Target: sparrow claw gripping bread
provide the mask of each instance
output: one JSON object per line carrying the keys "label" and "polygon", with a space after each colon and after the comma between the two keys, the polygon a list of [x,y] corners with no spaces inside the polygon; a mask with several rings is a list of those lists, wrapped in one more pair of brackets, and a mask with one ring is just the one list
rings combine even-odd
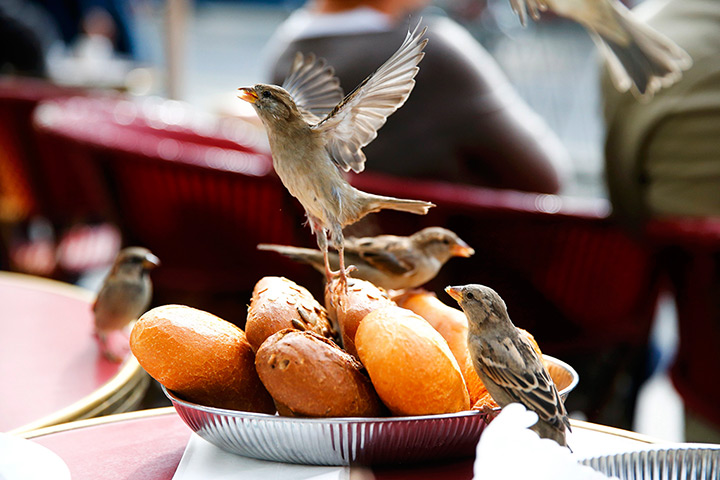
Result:
{"label": "sparrow claw gripping bread", "polygon": [[355,342],[356,331],[360,323],[368,313],[383,307],[394,305],[393,301],[389,298],[386,292],[367,281],[348,277],[347,289],[345,293],[340,287],[340,277],[334,279],[326,285],[325,294],[325,303],[328,313],[338,326],[343,348],[350,354],[358,358]]}

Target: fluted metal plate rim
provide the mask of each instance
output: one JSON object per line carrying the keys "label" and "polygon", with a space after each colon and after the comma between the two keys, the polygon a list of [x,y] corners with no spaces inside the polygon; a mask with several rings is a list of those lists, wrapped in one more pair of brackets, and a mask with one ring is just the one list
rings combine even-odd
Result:
{"label": "fluted metal plate rim", "polygon": [[[472,410],[448,414],[394,417],[370,417],[300,418],[238,411],[200,405],[181,399],[163,386],[163,391],[185,423],[202,438],[229,452],[258,459],[291,463],[319,465],[344,465],[357,464],[368,465],[401,463],[466,457],[473,455],[481,434],[487,423],[487,414]],[[578,373],[564,362],[549,356],[544,358],[569,373],[570,381],[560,392],[564,399],[578,383]]]}
{"label": "fluted metal plate rim", "polygon": [[580,462],[610,477],[615,477],[621,480],[713,480],[720,478],[720,445],[714,444],[691,444],[679,446],[657,446],[637,451],[592,457],[580,460]]}

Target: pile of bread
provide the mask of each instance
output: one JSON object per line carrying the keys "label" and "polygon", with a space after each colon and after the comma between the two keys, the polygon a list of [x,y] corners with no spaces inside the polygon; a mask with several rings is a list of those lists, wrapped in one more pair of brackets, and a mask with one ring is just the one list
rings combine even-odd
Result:
{"label": "pile of bread", "polygon": [[349,278],[346,290],[334,283],[327,285],[323,307],[306,289],[283,277],[264,277],[255,285],[244,330],[209,313],[183,305],[164,305],[148,311],[134,325],[130,339],[131,350],[140,364],[152,377],[181,398],[202,405],[252,412],[309,417],[365,417],[439,414],[496,406],[475,372],[467,348],[467,319],[462,311],[444,304],[432,293],[421,289],[392,295],[366,281]]}

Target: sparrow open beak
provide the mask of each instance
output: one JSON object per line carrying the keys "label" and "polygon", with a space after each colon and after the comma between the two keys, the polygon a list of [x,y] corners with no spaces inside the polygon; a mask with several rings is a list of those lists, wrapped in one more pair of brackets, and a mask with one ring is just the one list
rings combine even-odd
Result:
{"label": "sparrow open beak", "polygon": [[252,104],[256,103],[258,99],[257,94],[253,88],[249,87],[244,87],[237,89],[242,93],[237,97]]}
{"label": "sparrow open beak", "polygon": [[461,294],[462,287],[458,286],[448,286],[444,289],[450,296],[458,302],[462,301],[462,292]]}
{"label": "sparrow open beak", "polygon": [[472,256],[475,252],[473,248],[463,242],[459,242],[452,246],[451,251],[451,255],[457,257],[468,257]]}
{"label": "sparrow open beak", "polygon": [[160,259],[152,253],[149,253],[144,257],[143,262],[143,267],[146,269],[152,269],[160,265]]}

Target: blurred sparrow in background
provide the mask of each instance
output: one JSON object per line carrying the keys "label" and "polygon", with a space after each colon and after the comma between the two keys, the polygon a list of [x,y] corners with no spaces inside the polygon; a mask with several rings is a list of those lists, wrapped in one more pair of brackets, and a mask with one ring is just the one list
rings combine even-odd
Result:
{"label": "blurred sparrow in background", "polygon": [[320,249],[324,253],[327,279],[338,273],[332,271],[327,257],[329,240],[339,252],[339,274],[344,280],[346,273],[343,250],[344,241],[342,228],[359,220],[367,214],[384,209],[391,209],[424,215],[433,204],[427,202],[374,195],[356,189],[347,182],[340,170],[360,172],[364,169],[365,157],[361,149],[372,141],[389,116],[405,102],[414,86],[414,80],[427,40],[422,38],[426,30],[418,32],[419,24],[407,37],[398,50],[375,72],[343,99],[339,82],[331,69],[312,55],[306,57],[298,53],[290,72],[282,87],[260,84],[247,88],[240,88],[240,98],[252,103],[267,131],[275,170],[284,185],[303,206]]}
{"label": "blurred sparrow in background", "polygon": [[521,23],[525,24],[526,9],[533,19],[539,20],[541,11],[550,10],[556,14],[579,23],[585,27],[606,60],[610,75],[615,86],[621,93],[630,90],[636,98],[651,99],[655,92],[676,82],[682,77],[682,71],[688,69],[692,63],[691,57],[673,41],[644,23],[618,0],[510,0],[513,11],[519,16]]}
{"label": "blurred sparrow in background", "polygon": [[95,332],[100,344],[101,352],[107,359],[117,362],[122,360],[121,353],[113,350],[108,341],[108,337],[112,332],[121,330],[141,316],[147,309],[150,303],[152,295],[152,286],[149,276],[149,271],[160,264],[160,260],[146,248],[138,247],[128,247],[120,251],[98,294],[93,306]]}
{"label": "blurred sparrow in background", "polygon": [[[445,263],[452,257],[469,257],[475,252],[452,231],[439,227],[428,227],[408,237],[389,235],[358,238],[350,237],[345,239],[345,259],[357,269],[353,276],[370,282],[387,290],[413,288],[421,286],[433,279]],[[268,244],[259,244],[258,249],[278,252],[296,261],[309,264],[319,271],[324,272],[324,257],[321,251],[312,249]],[[330,252],[329,259],[332,268],[338,268],[339,262],[338,255]]]}
{"label": "blurred sparrow in background", "polygon": [[520,403],[538,415],[539,420],[532,428],[540,437],[553,439],[561,445],[566,446],[566,430],[571,429],[564,404],[553,381],[539,356],[528,339],[521,335],[509,318],[505,303],[495,291],[485,286],[474,284],[462,286],[448,286],[445,291],[458,302],[468,319],[468,346],[475,370],[494,400],[502,407],[512,403]]}

